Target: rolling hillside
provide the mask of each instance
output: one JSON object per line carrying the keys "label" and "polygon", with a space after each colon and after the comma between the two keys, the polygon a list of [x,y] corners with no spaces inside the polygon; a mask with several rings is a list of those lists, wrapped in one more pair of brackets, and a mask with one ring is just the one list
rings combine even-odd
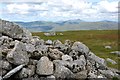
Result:
{"label": "rolling hillside", "polygon": [[19,25],[20,25],[28,29],[33,32],[39,32],[54,31],[62,31],[77,30],[111,30],[115,29],[114,30],[118,29],[118,24],[117,22],[107,21],[90,22],[86,22],[79,19],[77,19],[75,20],[62,21],[54,22],[40,21],[26,22],[14,22],[17,23]]}

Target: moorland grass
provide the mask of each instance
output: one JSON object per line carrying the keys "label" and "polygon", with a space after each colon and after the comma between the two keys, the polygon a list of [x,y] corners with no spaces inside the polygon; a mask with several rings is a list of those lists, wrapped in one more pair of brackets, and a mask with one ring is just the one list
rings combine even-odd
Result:
{"label": "moorland grass", "polygon": [[[96,54],[98,56],[105,59],[108,58],[110,58],[116,61],[119,64],[114,65],[108,62],[107,65],[110,67],[115,68],[120,70],[120,57],[116,56],[118,55],[110,54],[111,51],[118,51],[118,49],[120,46],[120,42],[118,37],[120,34],[118,34],[118,30],[81,30],[79,31],[70,31],[60,32],[56,32],[57,34],[62,33],[64,34],[62,35],[50,36],[46,36],[42,33],[44,32],[35,32],[31,33],[34,35],[32,36],[38,36],[43,39],[46,40],[50,39],[51,40],[55,40],[57,39],[63,42],[63,44],[65,40],[68,39],[72,41],[78,41],[82,42],[88,46],[92,52]],[[108,45],[112,47],[111,49],[105,49],[104,46],[108,46]]]}

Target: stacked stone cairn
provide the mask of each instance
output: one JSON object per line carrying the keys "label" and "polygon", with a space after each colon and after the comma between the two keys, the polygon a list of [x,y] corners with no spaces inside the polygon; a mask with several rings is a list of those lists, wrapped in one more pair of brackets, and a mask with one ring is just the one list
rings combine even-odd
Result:
{"label": "stacked stone cairn", "polygon": [[75,41],[77,42],[73,42],[69,40],[66,40],[63,44],[62,42],[58,40],[53,40],[55,41],[50,40],[46,41],[37,36],[32,36],[32,34],[27,30],[14,23],[8,21],[2,20],[0,20],[0,80],[74,80],[99,79],[97,78],[104,79],[111,79],[114,77],[120,77],[120,73],[118,70],[114,70],[110,69],[106,66],[106,62],[104,59],[97,56],[93,53],[90,50],[86,45],[81,42]]}

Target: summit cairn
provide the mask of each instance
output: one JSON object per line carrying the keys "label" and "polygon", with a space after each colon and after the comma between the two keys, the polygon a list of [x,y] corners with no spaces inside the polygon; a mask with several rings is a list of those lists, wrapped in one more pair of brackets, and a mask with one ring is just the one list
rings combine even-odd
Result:
{"label": "summit cairn", "polygon": [[0,20],[0,80],[14,80],[18,79],[25,80],[71,80],[69,79],[76,80],[84,80],[93,78],[94,79],[98,78],[107,79],[113,79],[111,78],[116,77],[120,78],[120,71],[111,69],[106,66],[106,62],[104,59],[97,56],[91,51],[90,50],[86,45],[81,42],[73,42],[69,40],[66,40],[65,43],[60,42],[62,41],[56,40],[54,41],[50,40],[46,41],[36,36],[32,36],[32,34],[27,30],[12,22],[7,21],[3,20]]}

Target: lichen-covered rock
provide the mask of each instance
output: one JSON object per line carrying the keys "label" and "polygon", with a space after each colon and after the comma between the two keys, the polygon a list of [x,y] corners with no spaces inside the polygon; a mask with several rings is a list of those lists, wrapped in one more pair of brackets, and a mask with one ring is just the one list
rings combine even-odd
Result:
{"label": "lichen-covered rock", "polygon": [[53,46],[57,48],[59,48],[62,44],[62,42],[58,40],[54,40],[53,42]]}
{"label": "lichen-covered rock", "polygon": [[115,74],[110,70],[99,70],[101,74],[105,75],[108,79],[112,79],[110,78],[114,77]]}
{"label": "lichen-covered rock", "polygon": [[75,79],[81,80],[85,80],[87,77],[87,70],[84,70],[75,74]]}
{"label": "lichen-covered rock", "polygon": [[11,70],[12,69],[12,65],[7,61],[3,60],[0,60],[0,69]]}
{"label": "lichen-covered rock", "polygon": [[72,60],[75,60],[79,59],[80,55],[83,55],[77,51],[73,50],[68,54],[74,59]]}
{"label": "lichen-covered rock", "polygon": [[79,72],[86,69],[85,68],[86,63],[85,63],[81,60],[73,60],[75,61],[71,62],[72,69],[70,70],[75,73]]}
{"label": "lichen-covered rock", "polygon": [[70,69],[72,69],[72,66],[70,62],[69,61],[61,60],[54,60],[53,62],[56,67],[59,66],[64,66]]}
{"label": "lichen-covered rock", "polygon": [[51,59],[55,60],[62,59],[62,55],[64,55],[62,52],[57,49],[49,49],[49,53],[48,54]]}
{"label": "lichen-covered rock", "polygon": [[35,49],[34,45],[30,44],[25,44],[26,48],[26,51],[30,53],[32,53],[36,50]]}
{"label": "lichen-covered rock", "polygon": [[47,55],[48,49],[49,48],[45,45],[39,45],[35,46],[36,51],[40,51],[39,52],[41,51],[43,56],[46,55]]}
{"label": "lichen-covered rock", "polygon": [[92,62],[92,60],[96,62],[102,66],[106,67],[106,61],[104,59],[97,56],[93,53],[91,52],[89,52],[89,57],[88,55],[89,60],[91,60]]}
{"label": "lichen-covered rock", "polygon": [[89,48],[84,44],[80,42],[75,42],[71,48],[73,49],[71,50],[74,50],[86,55],[87,56],[89,52]]}
{"label": "lichen-covered rock", "polygon": [[37,65],[36,73],[39,75],[49,75],[53,74],[53,62],[52,62],[47,58],[49,57],[44,56],[42,57],[41,58],[38,62]]}
{"label": "lichen-covered rock", "polygon": [[9,52],[7,56],[7,60],[11,63],[17,65],[24,64],[28,64],[29,60],[29,55],[27,53],[25,45],[21,42],[17,41],[16,42],[15,47]]}
{"label": "lichen-covered rock", "polygon": [[69,61],[73,61],[72,57],[68,55],[63,55],[62,58],[62,60]]}
{"label": "lichen-covered rock", "polygon": [[22,68],[22,69],[18,74],[17,78],[22,78],[20,79],[30,77],[34,75],[35,73],[35,66],[33,65],[28,65],[28,67],[26,68]]}
{"label": "lichen-covered rock", "polygon": [[21,27],[14,23],[8,21],[2,20],[0,20],[0,33],[3,33],[1,34],[6,35],[12,38],[20,40],[21,39],[24,37],[32,38],[32,34],[27,30]]}
{"label": "lichen-covered rock", "polygon": [[75,76],[69,69],[64,66],[56,66],[54,76],[59,80],[66,79],[66,80],[70,79],[74,79],[75,77]]}

